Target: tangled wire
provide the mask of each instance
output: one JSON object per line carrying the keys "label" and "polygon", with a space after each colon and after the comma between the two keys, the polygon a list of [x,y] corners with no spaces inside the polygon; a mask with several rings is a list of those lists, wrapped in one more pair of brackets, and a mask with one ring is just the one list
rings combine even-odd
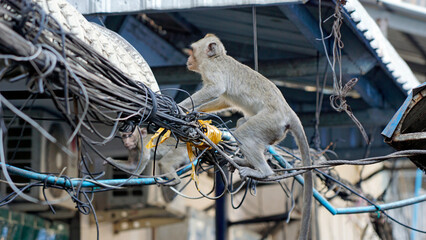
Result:
{"label": "tangled wire", "polygon": [[[0,58],[4,67],[0,73],[1,79],[13,82],[20,80],[25,80],[29,91],[33,93],[43,93],[50,96],[67,121],[74,129],[69,142],[84,128],[93,131],[94,127],[89,124],[95,120],[111,126],[117,126],[112,129],[116,131],[128,120],[138,123],[148,122],[157,127],[163,127],[170,130],[175,138],[187,141],[193,141],[200,138],[194,129],[199,127],[196,123],[197,116],[184,113],[170,97],[156,93],[144,85],[131,79],[119,70],[105,58],[75,36],[64,31],[55,19],[46,14],[40,6],[27,1],[6,1],[9,11],[3,14],[3,18],[9,21],[0,21],[1,40],[0,49],[3,54]],[[92,144],[104,144],[112,139],[113,133],[106,137],[94,131],[103,141],[89,140]],[[14,70],[19,66],[20,70],[18,74]],[[6,99],[2,98],[2,103],[6,104]],[[76,116],[73,120],[71,113]],[[1,8],[2,12],[7,8]],[[70,106],[74,104],[74,109]]]}
{"label": "tangled wire", "polygon": [[[40,6],[30,1],[2,0],[0,7],[0,80],[12,82],[25,81],[32,98],[42,93],[49,96],[65,120],[74,129],[66,145],[76,138],[81,138],[80,149],[85,150],[89,148],[96,152],[102,159],[109,160],[93,146],[104,145],[111,141],[120,129],[132,130],[134,126],[139,126],[144,123],[155,128],[164,128],[171,131],[171,135],[178,140],[197,143],[203,142],[211,147],[210,149],[197,150],[195,174],[199,174],[213,168],[215,174],[220,174],[226,188],[222,193],[216,193],[215,197],[211,197],[214,187],[206,193],[199,191],[201,196],[214,200],[222,196],[227,192],[234,196],[245,186],[245,196],[249,189],[255,189],[256,181],[279,181],[314,169],[331,167],[344,164],[362,165],[377,163],[385,159],[405,157],[414,154],[425,154],[424,151],[402,152],[380,158],[371,158],[354,161],[340,160],[319,162],[312,166],[289,168],[285,169],[282,163],[270,161],[278,175],[264,179],[246,179],[234,188],[232,178],[223,170],[230,164],[234,170],[241,168],[229,157],[241,154],[235,140],[223,141],[217,146],[206,135],[206,129],[199,123],[200,119],[211,118],[212,115],[193,112],[187,114],[187,109],[181,109],[171,97],[153,91],[143,84],[132,79],[112,64],[104,57],[74,35],[66,32],[56,20],[44,12]],[[86,166],[87,173],[84,178],[72,178],[59,174],[59,177],[46,175],[44,179],[19,187],[9,178],[3,146],[3,136],[7,129],[4,119],[3,105],[30,124],[50,141],[58,145],[65,152],[70,152],[35,121],[13,105],[0,93],[0,145],[1,167],[6,179],[14,191],[0,200],[0,206],[9,203],[20,195],[28,200],[40,203],[37,199],[26,197],[22,193],[27,189],[33,187],[42,187],[44,192],[48,187],[66,190],[82,214],[95,213],[92,203],[93,193],[117,189],[134,184],[133,178],[142,176],[131,173],[128,179],[111,183],[100,180],[104,173],[91,174]],[[106,137],[93,125],[95,121],[111,128],[111,132]],[[150,176],[153,180],[150,184],[160,183],[159,176]],[[176,193],[189,198],[199,198],[184,195],[181,191],[172,188]],[[79,153],[83,164],[87,153]],[[47,204],[54,210],[47,198],[42,204]],[[244,196],[242,201],[233,208],[238,208],[243,202]],[[343,96],[349,90],[343,89]],[[224,124],[221,119],[217,118],[220,124]],[[88,187],[84,183],[94,184]],[[89,136],[86,132],[93,133]],[[194,181],[198,189],[198,183]]]}
{"label": "tangled wire", "polygon": [[[111,141],[121,128],[126,128],[130,125],[150,124],[154,129],[162,127],[171,131],[172,136],[176,139],[188,142],[202,142],[207,138],[204,134],[205,129],[196,121],[203,117],[195,113],[186,114],[187,109],[182,109],[168,96],[156,93],[142,83],[133,80],[88,45],[74,35],[64,31],[61,25],[38,5],[30,1],[21,1],[8,0],[0,2],[0,80],[12,82],[24,81],[32,97],[42,94],[49,96],[68,124],[72,127],[73,131],[64,147],[49,133],[21,109],[17,108],[0,93],[0,110],[4,106],[38,130],[45,138],[57,145],[65,152],[70,154],[67,147],[77,136],[80,140],[80,149],[84,149],[81,143],[95,150],[94,145],[103,145]],[[8,174],[3,147],[1,152],[3,173],[14,192],[3,199],[2,203],[7,204],[19,195],[30,201],[40,203],[37,199],[22,193],[25,189],[38,186],[63,188],[69,192],[72,198],[83,212],[87,212],[91,201],[84,193],[85,201],[79,200],[83,193],[88,190],[73,184],[71,180],[67,181],[69,186],[56,185],[57,181],[50,185],[45,181],[29,184],[19,190]],[[106,190],[121,188],[124,183],[113,185],[104,184],[98,181],[99,175],[89,173],[85,179],[80,179],[81,183],[89,181]],[[111,127],[111,133],[105,136],[93,125],[94,121]],[[1,140],[7,129],[4,119],[3,112],[0,112]],[[51,205],[47,200],[44,204]],[[84,158],[85,153],[79,154]]]}
{"label": "tangled wire", "polygon": [[347,94],[351,91],[358,81],[358,78],[352,78],[345,84],[343,84],[342,60],[342,49],[344,48],[344,44],[341,38],[341,33],[340,29],[343,23],[342,10],[342,6],[346,4],[346,0],[336,1],[334,14],[325,20],[324,22],[328,20],[332,17],[334,17],[334,19],[330,36],[334,38],[332,49],[332,57],[329,56],[322,27],[323,23],[321,9],[321,0],[320,0],[318,12],[319,16],[319,27],[321,35],[321,39],[326,57],[331,70],[332,70],[333,88],[334,93],[330,97],[330,104],[336,111],[340,112],[344,111],[353,121],[360,131],[366,143],[369,144],[370,140],[362,124],[355,116],[346,100]]}

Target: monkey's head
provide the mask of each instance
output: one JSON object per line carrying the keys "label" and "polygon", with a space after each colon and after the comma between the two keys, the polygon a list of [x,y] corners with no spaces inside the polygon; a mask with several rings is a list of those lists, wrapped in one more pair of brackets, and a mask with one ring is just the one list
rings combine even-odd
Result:
{"label": "monkey's head", "polygon": [[214,58],[221,56],[226,55],[226,51],[224,47],[219,38],[214,35],[209,33],[203,38],[194,43],[191,44],[191,48],[187,52],[189,56],[187,62],[187,69],[196,72],[200,72],[200,67],[205,61],[209,61]]}
{"label": "monkey's head", "polygon": [[147,129],[145,128],[140,128],[140,132],[139,134],[139,131],[137,127],[136,127],[133,132],[121,132],[121,135],[124,146],[129,150],[131,150],[136,149],[140,140],[140,134],[141,132],[143,138],[147,136]]}

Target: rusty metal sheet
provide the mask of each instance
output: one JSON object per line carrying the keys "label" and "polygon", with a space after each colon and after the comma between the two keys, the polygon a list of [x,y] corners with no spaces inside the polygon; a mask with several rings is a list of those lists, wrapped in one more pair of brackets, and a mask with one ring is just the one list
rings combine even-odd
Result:
{"label": "rusty metal sheet", "polygon": [[402,105],[395,114],[390,121],[381,134],[386,137],[391,139],[393,135],[396,130],[398,125],[401,121],[402,120],[405,113],[414,96],[416,95],[424,89],[426,88],[426,82],[413,89],[411,93],[408,96]]}

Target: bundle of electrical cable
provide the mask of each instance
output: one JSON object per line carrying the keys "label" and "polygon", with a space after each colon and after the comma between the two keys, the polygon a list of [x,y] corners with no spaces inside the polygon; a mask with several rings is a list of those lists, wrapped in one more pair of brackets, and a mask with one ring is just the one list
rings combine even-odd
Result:
{"label": "bundle of electrical cable", "polygon": [[[163,127],[172,131],[174,137],[188,141],[201,138],[193,128],[199,127],[196,123],[196,116],[184,113],[170,97],[154,92],[143,84],[131,79],[101,55],[74,35],[63,31],[60,25],[37,5],[28,1],[5,1],[8,8],[0,8],[2,18],[0,22],[0,44],[2,68],[0,76],[2,80],[17,81],[26,81],[29,92],[49,95],[67,120],[75,129],[71,139],[79,132],[82,127],[93,130],[89,124],[95,120],[108,125],[116,126],[115,130],[122,126],[127,119],[136,123],[149,122],[158,127]],[[104,140],[100,143],[105,143],[109,138],[100,136]],[[71,117],[72,112],[77,118],[76,120]]]}
{"label": "bundle of electrical cable", "polygon": [[[83,165],[88,157],[87,148],[96,151],[95,145],[103,145],[112,140],[119,130],[133,131],[134,127],[143,124],[149,124],[153,129],[164,128],[171,131],[171,135],[176,139],[191,143],[195,146],[205,145],[204,151],[200,153],[196,160],[207,151],[209,145],[214,145],[219,151],[223,151],[206,136],[207,126],[199,121],[203,116],[197,113],[188,113],[187,109],[182,109],[168,96],[155,92],[141,82],[134,80],[87,44],[73,34],[65,31],[61,25],[38,5],[31,1],[6,0],[0,2],[0,81],[18,82],[24,80],[31,97],[23,104],[42,95],[50,97],[64,119],[73,129],[67,145],[76,138],[80,139],[80,155]],[[131,173],[129,179],[101,179],[104,173],[91,173],[87,167],[80,169],[84,174],[84,178],[71,178],[63,174],[39,173],[22,169],[6,164],[3,143],[3,138],[7,130],[4,120],[3,107],[7,108],[17,116],[29,124],[48,140],[58,145],[60,143],[31,117],[22,111],[23,107],[17,108],[0,93],[0,141],[1,168],[6,181],[14,191],[0,200],[1,205],[7,204],[19,196],[26,200],[40,204],[50,205],[64,199],[42,201],[24,193],[28,188],[43,187],[43,194],[46,188],[58,188],[66,191],[82,213],[87,214],[91,212],[95,213],[92,203],[92,198],[87,194],[135,185],[160,183],[161,175],[149,176],[153,182],[142,181]],[[14,182],[9,175],[9,171],[34,181],[23,185]],[[95,128],[94,123],[99,123],[112,129],[109,135],[104,136]],[[226,176],[217,162],[213,163],[226,181]],[[58,146],[65,152],[72,154],[66,146]],[[104,160],[108,160],[101,152],[97,152]],[[213,154],[204,154],[208,158],[213,159]],[[180,174],[190,170],[187,166]],[[213,191],[203,195],[208,197]],[[202,164],[195,162],[198,168]],[[225,142],[221,148],[227,147]]]}
{"label": "bundle of electrical cable", "polygon": [[[132,131],[136,126],[147,123],[154,129],[163,128],[169,130],[175,139],[191,143],[194,148],[202,146],[203,150],[196,159],[200,159],[201,155],[214,166],[220,168],[213,158],[218,153],[235,168],[239,168],[224,151],[237,148],[236,142],[222,141],[220,147],[216,145],[221,138],[216,136],[214,142],[209,136],[209,124],[199,120],[212,117],[212,115],[194,112],[188,113],[187,109],[182,110],[170,97],[153,91],[140,81],[135,81],[87,44],[73,34],[65,31],[59,22],[34,2],[26,0],[5,0],[0,2],[0,80],[12,82],[25,81],[30,97],[19,110],[0,93],[0,109],[5,107],[15,114],[14,120],[18,116],[28,123],[50,141],[56,144],[65,152],[71,154],[66,146],[62,146],[30,116],[21,111],[30,98],[34,99],[41,95],[50,97],[66,122],[74,129],[66,145],[78,137],[80,141],[80,156],[85,169],[81,169],[87,177],[83,179],[67,177],[61,174],[42,174],[13,167],[5,164],[4,149],[2,149],[2,171],[8,176],[7,171],[41,182],[30,186],[46,186],[63,188],[74,191],[76,187],[96,187],[101,190],[109,190],[132,185],[165,183],[158,180],[163,175],[143,176],[121,169],[129,174],[130,178],[117,181],[101,180],[102,174],[98,175],[91,173],[85,163],[89,157],[88,150],[93,151],[104,160],[113,165],[109,158],[96,149],[95,145],[103,145],[112,140],[119,130]],[[110,127],[111,133],[104,137],[92,123],[100,123]],[[9,177],[8,182],[17,195],[25,196]],[[0,123],[2,123],[1,138],[7,132],[2,115],[0,115]],[[134,181],[136,177],[149,177],[151,181]],[[26,200],[35,202],[39,201],[27,195]],[[204,154],[209,149],[213,149],[213,154]],[[219,117],[220,124],[226,125]],[[223,175],[223,171],[218,170]]]}
{"label": "bundle of electrical cable", "polygon": [[[232,196],[245,189],[243,199],[234,208],[240,207],[249,188],[254,190],[257,182],[279,182],[283,179],[290,178],[310,170],[325,169],[343,164],[354,165],[364,165],[377,163],[390,158],[395,159],[412,155],[426,154],[425,150],[414,150],[397,152],[386,156],[355,160],[331,160],[315,162],[313,166],[293,167],[285,167],[284,163],[275,164],[274,170],[277,174],[266,179],[243,179],[234,189],[232,177],[223,170],[230,165],[232,169],[241,169],[231,158],[236,155],[242,157],[237,144],[238,139],[227,138],[219,143],[209,138],[206,123],[199,120],[217,117],[210,114],[191,112],[178,106],[171,97],[152,90],[140,81],[136,81],[87,44],[74,35],[65,31],[61,25],[38,5],[28,0],[0,0],[0,81],[18,82],[25,81],[31,96],[35,98],[41,94],[49,96],[66,121],[74,129],[69,141],[78,136],[82,141],[81,147],[85,152],[89,148],[97,153],[103,159],[108,162],[107,158],[93,146],[106,144],[114,138],[119,130],[131,131],[142,124],[149,124],[154,130],[163,128],[170,131],[171,136],[178,140],[192,144],[196,153],[194,157],[195,170],[194,174],[199,174],[213,168],[215,174],[220,174],[226,188],[222,193],[216,193],[216,197],[210,196],[215,188],[204,194],[199,188],[197,181],[193,181],[202,196],[194,197],[186,196],[180,190],[172,189],[182,196],[190,198],[204,197],[215,200],[228,192]],[[66,190],[81,212],[85,214],[95,213],[92,203],[92,198],[87,194],[141,184],[137,180],[143,177],[150,177],[152,181],[141,181],[145,184],[160,184],[168,182],[159,180],[163,175],[143,176],[126,171],[131,177],[121,181],[102,180],[103,173],[97,174],[90,173],[86,167],[85,178],[71,178],[63,175],[39,174],[5,165],[3,147],[0,152],[2,156],[2,170],[7,181],[14,191],[0,200],[0,205],[8,204],[19,195],[30,201],[50,205],[54,202],[36,200],[23,194],[24,190],[33,187],[43,187],[43,193],[47,186]],[[2,107],[7,107],[15,114],[30,124],[49,140],[57,144],[56,139],[22,111],[17,108],[0,93],[0,148],[3,144],[2,139],[7,129],[2,118]],[[36,181],[24,185],[20,189],[10,178],[7,171],[12,169],[33,176]],[[107,136],[103,136],[94,126],[94,122],[109,126],[112,132]],[[188,177],[188,184],[193,178],[182,173],[191,170],[191,165],[177,170],[182,178]],[[287,153],[270,151],[271,155],[278,154],[282,157]],[[221,132],[230,133],[229,129],[223,128]],[[63,151],[70,151],[64,146],[60,146]],[[227,126],[218,117],[219,124]],[[90,136],[83,132],[90,132]]]}

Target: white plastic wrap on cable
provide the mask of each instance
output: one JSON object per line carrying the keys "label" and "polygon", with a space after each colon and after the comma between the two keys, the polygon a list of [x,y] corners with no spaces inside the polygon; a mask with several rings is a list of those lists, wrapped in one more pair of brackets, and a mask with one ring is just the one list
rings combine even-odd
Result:
{"label": "white plastic wrap on cable", "polygon": [[406,63],[400,56],[396,51],[389,41],[385,38],[380,29],[358,0],[348,0],[344,8],[349,12],[355,11],[350,14],[353,21],[357,23],[357,28],[361,31],[367,30],[363,35],[369,40],[373,40],[370,44],[371,47],[375,48],[378,55],[384,63],[389,63],[387,67],[389,71],[393,71],[392,74],[398,83],[402,85],[402,88],[408,92],[413,88],[420,84],[416,77]]}
{"label": "white plastic wrap on cable", "polygon": [[57,20],[64,30],[74,34],[81,40],[93,47],[95,50],[106,58],[129,77],[134,80],[143,83],[155,92],[159,91],[159,87],[151,70],[147,63],[138,51],[122,37],[116,33],[99,25],[87,21],[82,14],[77,11],[74,7],[65,0],[32,0],[42,6],[44,10]]}

